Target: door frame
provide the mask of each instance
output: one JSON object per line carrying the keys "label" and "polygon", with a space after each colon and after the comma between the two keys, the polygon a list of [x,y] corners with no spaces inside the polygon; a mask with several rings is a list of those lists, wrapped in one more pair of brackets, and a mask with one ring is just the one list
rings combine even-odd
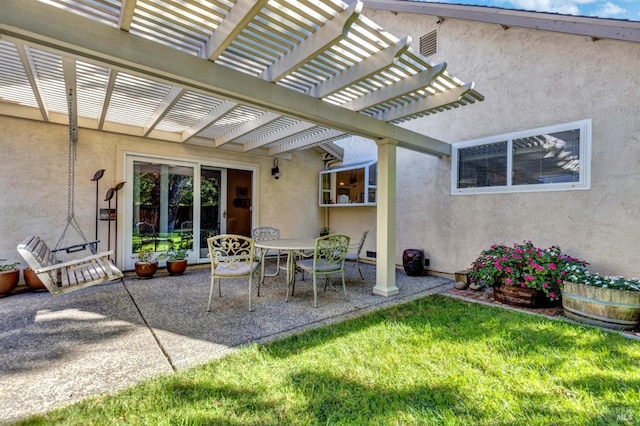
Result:
{"label": "door frame", "polygon": [[[252,207],[258,203],[259,194],[257,178],[259,170],[259,165],[220,160],[212,161],[202,161],[186,158],[136,152],[124,152],[124,161],[123,174],[124,181],[133,182],[133,165],[135,161],[153,162],[190,167],[194,167],[193,186],[194,190],[193,197],[194,245],[195,249],[189,252],[188,260],[190,264],[197,264],[210,262],[207,257],[199,257],[200,232],[195,232],[195,228],[200,229],[200,205],[201,199],[200,194],[201,166],[223,169],[233,169],[251,171],[252,175],[251,222],[256,224],[257,209]],[[121,247],[120,252],[124,254],[119,261],[119,267],[126,271],[134,269],[134,261],[132,257],[132,246],[133,228],[127,225],[133,222],[133,185],[125,185],[122,192],[123,220],[118,223],[120,239],[115,243]],[[225,186],[224,191],[225,199],[227,190]]]}

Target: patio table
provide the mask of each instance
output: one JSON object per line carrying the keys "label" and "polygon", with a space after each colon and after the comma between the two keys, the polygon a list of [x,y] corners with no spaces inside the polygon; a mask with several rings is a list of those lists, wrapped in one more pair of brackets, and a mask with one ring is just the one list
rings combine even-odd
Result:
{"label": "patio table", "polygon": [[[292,297],[295,287],[295,264],[296,252],[300,254],[303,252],[312,252],[305,256],[312,255],[315,250],[315,238],[308,238],[306,239],[282,239],[255,241],[254,247],[263,249],[261,261],[261,273],[264,274],[264,256],[268,250],[278,250],[287,252],[287,263],[286,268],[287,276],[286,281],[288,290],[289,285],[292,284]],[[288,300],[288,291],[287,293],[286,300]]]}

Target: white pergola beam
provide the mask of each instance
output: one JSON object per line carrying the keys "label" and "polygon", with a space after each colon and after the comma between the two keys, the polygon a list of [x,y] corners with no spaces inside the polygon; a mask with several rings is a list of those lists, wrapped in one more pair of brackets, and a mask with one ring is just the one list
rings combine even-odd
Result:
{"label": "white pergola beam", "polygon": [[237,103],[229,101],[224,101],[208,114],[200,119],[197,123],[186,130],[182,134],[182,141],[185,142],[193,137],[202,130],[210,125],[221,117],[227,114],[236,108],[238,105]]}
{"label": "white pergola beam", "polygon": [[36,100],[40,112],[44,121],[48,123],[49,119],[48,109],[42,97],[38,79],[37,80],[35,66],[31,59],[31,55],[27,54],[28,47],[19,42],[15,42],[16,49],[21,61],[26,76],[29,81],[32,92]]}
{"label": "white pergola beam", "polygon": [[113,93],[118,72],[116,70],[109,68],[109,73],[107,86],[105,92],[105,96],[98,125],[98,129],[102,130],[103,129],[109,107]]}
{"label": "white pergola beam", "polygon": [[300,132],[301,132],[317,126],[315,124],[301,121],[290,126],[282,128],[276,131],[255,139],[254,141],[244,144],[244,152],[259,148]]}
{"label": "white pergola beam", "polygon": [[323,98],[330,95],[355,83],[364,80],[377,73],[392,66],[397,57],[399,56],[409,48],[412,41],[411,37],[406,36],[394,44],[370,56],[354,66],[348,68],[334,77],[326,80],[316,86],[312,95],[318,98]]}
{"label": "white pergola beam", "polygon": [[214,146],[219,147],[226,143],[238,138],[257,129],[262,126],[280,118],[278,114],[270,112],[266,112],[255,119],[246,122],[238,126],[215,140]]}
{"label": "white pergola beam", "polygon": [[145,131],[144,136],[148,136],[161,121],[171,109],[180,99],[186,92],[186,90],[179,87],[172,87],[172,88],[167,95],[151,115],[147,123],[144,127]]}
{"label": "white pergola beam", "polygon": [[134,11],[138,0],[122,0],[118,25],[121,30],[129,32],[130,28],[133,19]]}
{"label": "white pergola beam", "polygon": [[422,112],[442,108],[459,101],[460,97],[467,93],[473,89],[473,83],[466,83],[465,85],[451,89],[445,92],[434,94],[400,107],[388,110],[383,113],[376,116],[376,118],[386,121],[392,121],[418,114]]}
{"label": "white pergola beam", "polygon": [[229,13],[221,23],[205,45],[204,50],[203,57],[214,62],[222,53],[242,31],[245,27],[260,11],[268,2],[268,0],[238,0]]}
{"label": "white pergola beam", "polygon": [[451,146],[441,141],[346,109],[233,70],[223,66],[130,34],[119,29],[97,24],[92,20],[74,15],[73,31],[69,31],[68,12],[55,8],[34,0],[24,0],[19,2],[5,2],[0,17],[0,34],[7,35],[50,50],[82,58],[87,61],[114,67],[118,69],[203,93],[310,122],[374,140],[385,138],[402,141],[408,149],[437,156],[450,154]]}
{"label": "white pergola beam", "polygon": [[305,40],[297,45],[292,50],[262,72],[260,77],[268,81],[277,82],[284,78],[287,74],[312,60],[317,54],[321,53],[347,35],[351,26],[359,16],[363,7],[362,3],[358,0],[350,1],[350,5],[347,8]]}
{"label": "white pergola beam", "polygon": [[351,101],[341,105],[343,107],[355,111],[361,111],[394,98],[406,95],[413,92],[424,89],[430,85],[436,77],[440,75],[446,70],[447,63],[440,63],[432,68],[419,73],[395,83],[381,88]]}
{"label": "white pergola beam", "polygon": [[286,142],[282,144],[269,148],[268,153],[272,156],[286,152],[292,151],[306,147],[317,145],[326,140],[344,135],[344,133],[333,129],[327,129],[323,131],[294,141]]}

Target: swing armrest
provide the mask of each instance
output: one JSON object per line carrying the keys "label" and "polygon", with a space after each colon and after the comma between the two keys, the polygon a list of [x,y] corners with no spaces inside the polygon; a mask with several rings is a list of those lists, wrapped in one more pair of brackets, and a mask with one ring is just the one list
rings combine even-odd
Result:
{"label": "swing armrest", "polygon": [[45,267],[34,270],[35,274],[47,272],[80,264],[88,262],[92,260],[101,259],[103,258],[107,260],[108,256],[113,255],[114,251],[113,250],[105,252],[88,256],[81,259],[68,261]]}

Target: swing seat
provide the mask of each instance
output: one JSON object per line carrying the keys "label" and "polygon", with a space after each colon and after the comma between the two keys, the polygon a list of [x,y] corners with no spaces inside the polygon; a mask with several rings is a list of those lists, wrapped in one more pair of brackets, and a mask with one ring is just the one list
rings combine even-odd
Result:
{"label": "swing seat", "polygon": [[73,245],[52,250],[52,252],[64,251],[67,253],[73,253],[86,250],[88,247],[94,255],[97,253],[97,244],[101,241],[97,240],[96,241],[92,241],[84,243],[81,243]]}
{"label": "swing seat", "polygon": [[110,262],[109,256],[113,254],[113,250],[84,257],[80,259],[62,262],[58,261],[55,255],[43,240],[37,236],[30,236],[17,246],[17,250],[29,266],[37,275],[51,294],[57,296],[94,285],[123,279],[123,273]]}

